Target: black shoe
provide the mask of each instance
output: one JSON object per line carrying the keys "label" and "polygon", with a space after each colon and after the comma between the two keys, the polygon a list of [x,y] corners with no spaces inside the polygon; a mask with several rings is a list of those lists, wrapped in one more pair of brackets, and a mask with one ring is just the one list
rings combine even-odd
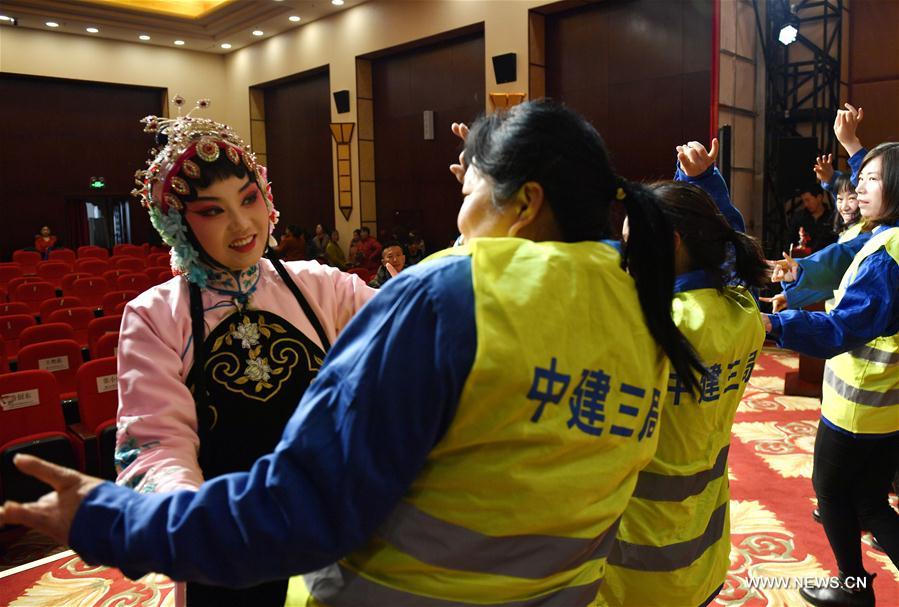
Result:
{"label": "black shoe", "polygon": [[815,508],[812,513],[813,518],[817,523],[821,524],[822,522],[819,509]]}
{"label": "black shoe", "polygon": [[[817,587],[800,587],[800,594],[808,603],[817,607],[875,607],[875,598],[872,581],[876,574],[872,574],[859,578],[855,577],[847,578],[840,573],[839,584],[833,587],[829,584]],[[863,588],[858,586],[864,584]]]}

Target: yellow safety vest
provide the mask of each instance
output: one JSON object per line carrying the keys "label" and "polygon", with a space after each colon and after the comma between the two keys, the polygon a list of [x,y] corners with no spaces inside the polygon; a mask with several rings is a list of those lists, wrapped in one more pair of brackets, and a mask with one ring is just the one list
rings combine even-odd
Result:
{"label": "yellow safety vest", "polygon": [[604,574],[606,556],[638,474],[655,452],[660,401],[667,385],[669,364],[646,328],[632,278],[620,268],[620,255],[613,247],[600,243],[539,243],[513,238],[479,239],[443,254],[471,256],[477,342],[475,359],[449,430],[429,455],[417,479],[386,522],[366,545],[335,564],[322,580],[307,580],[313,605],[348,606],[553,605],[574,607],[592,604]]}
{"label": "yellow safety vest", "polygon": [[[899,334],[875,338],[863,346],[836,356],[828,360],[825,367],[822,404],[822,416],[831,423],[853,434],[885,434],[899,431]],[[888,228],[874,235],[858,253],[844,275],[835,299],[838,306],[848,286],[852,283],[863,260],[882,248],[899,264],[899,228]]]}
{"label": "yellow safety vest", "polygon": [[698,398],[685,391],[676,374],[672,373],[662,414],[658,449],[651,463],[639,474],[635,492],[622,518],[617,541],[609,557],[606,579],[599,592],[608,605],[683,607],[698,607],[725,581],[729,563],[729,492],[727,462],[733,418],[766,335],[756,303],[744,287],[726,287],[722,293],[709,287],[677,293],[673,305],[673,319],[711,371]]}

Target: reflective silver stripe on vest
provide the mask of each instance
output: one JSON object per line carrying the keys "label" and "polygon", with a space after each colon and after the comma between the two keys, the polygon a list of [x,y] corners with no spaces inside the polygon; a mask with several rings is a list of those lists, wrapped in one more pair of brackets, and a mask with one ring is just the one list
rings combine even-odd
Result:
{"label": "reflective silver stripe on vest", "polygon": [[588,539],[541,535],[489,536],[434,517],[406,502],[400,502],[386,522],[375,534],[388,542],[398,550],[424,563],[440,568],[532,579],[542,579],[577,567],[590,560],[607,556],[616,535],[620,519],[598,537]]}
{"label": "reflective silver stripe on vest", "polygon": [[885,407],[899,405],[899,389],[895,389],[882,392],[861,389],[850,385],[845,382],[836,375],[829,366],[825,368],[824,379],[825,383],[829,386],[841,397],[852,402],[873,407]]}
{"label": "reflective silver stripe on vest", "polygon": [[723,476],[726,471],[729,449],[729,445],[725,445],[719,452],[712,468],[689,475],[675,476],[643,471],[640,472],[633,496],[639,498],[657,501],[667,501],[678,502],[703,492],[709,483]]}
{"label": "reflective silver stripe on vest", "polygon": [[899,363],[899,353],[895,352],[890,352],[878,349],[868,346],[863,346],[849,351],[850,356],[857,358],[887,365]]}
{"label": "reflective silver stripe on vest", "polygon": [[613,565],[642,571],[667,572],[687,567],[703,555],[707,549],[717,542],[722,537],[726,515],[727,502],[720,506],[713,512],[703,533],[692,540],[664,546],[654,546],[634,544],[620,540],[616,541],[608,558],[608,562]]}
{"label": "reflective silver stripe on vest", "polygon": [[[435,598],[394,589],[371,581],[338,564],[324,570],[303,576],[310,594],[330,607],[510,607],[586,607],[594,602],[602,580],[585,585],[566,588],[537,597],[520,601],[489,603],[480,602],[476,604]],[[485,597],[479,596],[480,601]]]}

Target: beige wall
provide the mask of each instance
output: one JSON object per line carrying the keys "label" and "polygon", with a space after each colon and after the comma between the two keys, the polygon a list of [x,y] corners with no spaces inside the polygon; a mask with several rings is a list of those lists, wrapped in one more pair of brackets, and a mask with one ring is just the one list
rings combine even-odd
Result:
{"label": "beige wall", "polygon": [[[477,23],[483,23],[485,32],[486,92],[526,92],[528,88],[528,9],[545,4],[546,0],[495,0],[491,1],[449,0],[409,1],[403,0],[374,0],[229,54],[226,58],[226,86],[229,102],[227,119],[240,133],[249,133],[250,117],[248,87],[327,65],[329,69],[331,90],[350,90],[350,113],[337,114],[332,102],[332,120],[336,122],[357,122],[355,57]],[[354,209],[349,221],[345,221],[335,204],[335,224],[343,243],[350,243],[352,229],[359,227],[361,221],[358,152],[358,128],[354,134],[352,165]],[[501,85],[495,84],[490,56],[516,51],[518,82]],[[449,123],[434,128],[449,128]],[[334,192],[338,190],[335,179]]]}
{"label": "beige wall", "polygon": [[[170,98],[179,93],[191,104],[201,97],[212,98],[213,104],[206,116],[223,121],[227,116],[224,59],[218,55],[74,35],[19,28],[4,27],[0,35],[0,72],[112,83],[168,88]],[[141,127],[135,119],[135,128]]]}

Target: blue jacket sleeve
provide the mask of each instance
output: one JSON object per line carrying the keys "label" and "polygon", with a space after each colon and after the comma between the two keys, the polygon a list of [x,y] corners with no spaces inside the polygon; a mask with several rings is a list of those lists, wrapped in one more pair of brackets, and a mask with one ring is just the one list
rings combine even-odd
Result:
{"label": "blue jacket sleeve", "polygon": [[880,249],[865,259],[860,265],[856,277],[847,288],[839,304],[829,313],[788,310],[772,316],[772,330],[770,335],[775,338],[780,346],[821,358],[829,358],[860,346],[879,336],[891,335],[899,332],[899,265],[884,249]]}
{"label": "blue jacket sleeve", "polygon": [[850,179],[853,185],[857,186],[859,174],[862,162],[864,159],[868,152],[867,148],[862,147],[861,149],[851,156],[848,160],[849,167],[851,168],[852,172]]}
{"label": "blue jacket sleeve", "polygon": [[858,252],[871,237],[871,232],[862,232],[855,238],[844,243],[834,243],[806,257],[796,260],[800,270],[797,281],[781,283],[789,308],[796,309],[830,298],[838,287],[845,272]]}
{"label": "blue jacket sleeve", "polygon": [[725,182],[717,167],[713,165],[700,175],[693,177],[687,176],[682,170],[678,162],[676,169],[674,180],[687,182],[702,188],[713,200],[720,211],[734,230],[745,233],[745,222],[739,210],[733,205]]}
{"label": "blue jacket sleeve", "polygon": [[473,363],[476,344],[470,258],[452,257],[409,269],[393,279],[357,314],[335,343],[319,373],[302,398],[273,454],[260,458],[249,472],[225,475],[204,483],[197,492],[143,495],[107,482],[90,493],[77,512],[69,541],[87,562],[118,566],[132,579],[152,570],[178,579],[238,587],[318,569],[331,563],[364,543],[387,517],[418,474],[428,454],[452,420],[465,381]]}
{"label": "blue jacket sleeve", "polygon": [[832,192],[834,185],[836,179],[842,175],[842,172],[838,170],[834,170],[833,174],[831,178],[828,182],[821,181],[820,184],[823,190],[830,192]]}

